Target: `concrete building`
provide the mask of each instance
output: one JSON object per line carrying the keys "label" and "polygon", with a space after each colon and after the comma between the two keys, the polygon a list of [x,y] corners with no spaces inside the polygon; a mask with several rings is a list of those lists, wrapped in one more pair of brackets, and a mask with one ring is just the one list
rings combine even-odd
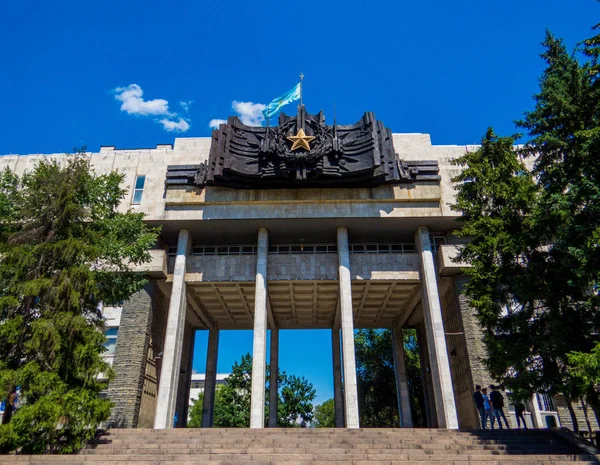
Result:
{"label": "concrete building", "polygon": [[[193,401],[197,400],[200,394],[204,393],[204,389],[206,377],[206,373],[200,373],[192,372],[191,380],[189,397],[188,402],[188,410],[191,406]],[[218,387],[225,384],[229,374],[217,373],[215,385],[218,389]]]}
{"label": "concrete building", "polygon": [[[337,426],[359,428],[353,332],[355,328],[388,328],[393,330],[401,426],[412,426],[402,340],[403,328],[417,328],[420,345],[428,426],[453,429],[478,427],[478,418],[471,396],[475,384],[488,385],[492,382],[481,359],[485,353],[478,322],[462,291],[466,280],[459,263],[452,261],[461,243],[452,235],[457,215],[450,207],[456,194],[451,180],[459,171],[450,162],[476,146],[435,146],[427,134],[391,134],[365,115],[363,126],[316,126],[317,117],[306,116],[302,107],[297,118],[280,120],[280,129],[296,125],[275,149],[268,140],[278,128],[245,128],[233,117],[209,138],[176,138],[173,144],[162,144],[150,149],[121,149],[108,145],[89,155],[96,173],[123,172],[129,194],[120,209],[144,212],[148,225],[162,225],[160,240],[152,252],[152,262],[137,268],[150,278],[147,287],[119,306],[106,308],[111,332],[113,367],[117,374],[107,393],[116,402],[111,421],[114,426],[171,428],[177,411],[179,426],[184,426],[192,379],[192,357],[195,329],[209,330],[203,425],[212,426],[219,330],[254,329],[251,428],[264,428],[265,364],[277,365],[279,329],[331,329]],[[330,167],[312,156],[315,145],[299,151],[290,144],[301,138],[306,130],[308,145],[330,136],[330,166],[334,156],[340,180],[352,162],[347,134],[366,134],[363,128],[377,128],[382,145],[369,149],[378,156],[388,147],[385,163],[372,156],[368,162],[392,171],[394,182],[374,182],[385,178],[374,169],[372,178],[355,182],[309,181],[313,173],[325,173]],[[226,164],[241,136],[248,144],[237,152],[253,163],[266,163],[260,183],[244,185],[243,167]],[[0,156],[0,169],[8,167],[19,175],[32,167],[40,157],[66,157],[56,155]],[[272,157],[288,164],[290,155],[300,153],[294,173],[282,173]],[[543,412],[538,408],[533,421],[544,427]],[[266,335],[271,334],[271,354],[266,354]],[[275,424],[274,410],[268,423]]]}

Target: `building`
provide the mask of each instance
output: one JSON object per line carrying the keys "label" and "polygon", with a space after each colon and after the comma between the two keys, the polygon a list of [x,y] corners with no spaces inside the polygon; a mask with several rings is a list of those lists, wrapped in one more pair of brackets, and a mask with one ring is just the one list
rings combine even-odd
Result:
{"label": "building", "polygon": [[[251,428],[263,428],[265,363],[277,365],[279,329],[331,328],[337,426],[359,428],[353,332],[354,328],[388,328],[393,329],[399,406],[402,426],[412,426],[402,342],[403,328],[416,328],[420,342],[428,426],[444,428],[477,427],[478,419],[471,396],[475,384],[490,385],[491,380],[481,360],[485,353],[478,322],[463,293],[465,279],[460,264],[453,261],[461,242],[452,235],[457,214],[450,209],[455,193],[451,180],[458,172],[450,161],[476,146],[433,146],[427,134],[393,134],[369,112],[353,125],[327,125],[322,114],[309,115],[301,105],[296,116],[280,115],[279,125],[269,128],[246,127],[234,116],[207,138],[180,138],[152,149],[121,150],[109,145],[90,155],[95,172],[122,171],[130,194],[121,207],[145,213],[148,225],[162,225],[161,239],[152,253],[152,261],[137,269],[146,272],[151,282],[128,301],[106,309],[115,377],[107,393],[116,403],[111,420],[113,426],[171,428],[177,411],[178,426],[184,426],[192,374],[191,365],[195,329],[209,330],[203,425],[211,427],[220,329],[254,329],[253,372],[255,379],[251,409]],[[540,398],[530,404],[535,424],[545,427],[544,416],[555,416],[566,425],[566,410]],[[1,156],[0,165],[21,174],[32,166],[41,155],[23,156]],[[271,354],[266,353],[267,333],[271,338]],[[269,424],[275,425],[275,411],[271,411]]]}
{"label": "building", "polygon": [[[191,380],[189,396],[188,401],[188,411],[191,406],[193,401],[197,400],[200,394],[204,393],[204,389],[206,376],[204,373],[197,373],[193,371],[192,373]],[[217,373],[216,378],[216,388],[226,383],[227,378],[230,374],[225,374]]]}

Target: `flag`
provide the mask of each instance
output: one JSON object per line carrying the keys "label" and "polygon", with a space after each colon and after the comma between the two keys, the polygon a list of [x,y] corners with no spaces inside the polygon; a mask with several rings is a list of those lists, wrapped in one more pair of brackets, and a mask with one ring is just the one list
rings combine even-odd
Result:
{"label": "flag", "polygon": [[293,101],[300,99],[300,92],[301,84],[299,83],[289,91],[279,97],[275,99],[270,103],[267,106],[262,112],[264,116],[268,119],[276,113],[285,105]]}

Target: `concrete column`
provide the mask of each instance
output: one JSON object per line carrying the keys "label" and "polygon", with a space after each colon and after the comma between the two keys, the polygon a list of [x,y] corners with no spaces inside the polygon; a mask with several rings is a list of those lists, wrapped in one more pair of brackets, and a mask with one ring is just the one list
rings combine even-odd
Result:
{"label": "concrete column", "polygon": [[531,400],[532,416],[532,420],[535,428],[546,428],[542,416],[539,406],[538,397],[537,393],[534,393]]}
{"label": "concrete column", "polygon": [[344,405],[342,385],[341,357],[340,336],[340,329],[335,327],[332,331],[332,343],[333,365],[334,391],[335,424],[336,428],[344,428]]}
{"label": "concrete column", "polygon": [[159,429],[172,428],[173,426],[180,370],[187,302],[185,277],[187,256],[191,247],[190,231],[183,229],[179,233],[171,295],[168,314],[161,370],[154,428]]}
{"label": "concrete column", "polygon": [[278,393],[278,352],[279,330],[271,327],[270,363],[270,379],[269,402],[269,416],[268,427],[277,427],[277,423]]}
{"label": "concrete column", "polygon": [[439,428],[458,429],[458,421],[448,356],[435,268],[428,228],[422,226],[417,229],[415,236],[415,244],[420,256],[423,308],[433,381],[434,395]]}
{"label": "concrete column", "polygon": [[353,314],[351,288],[350,265],[348,235],[347,227],[338,227],[337,232],[337,239],[339,271],[340,307],[344,380],[345,416],[346,428],[359,428],[359,419],[357,385],[355,356]]}
{"label": "concrete column", "polygon": [[437,421],[433,390],[431,379],[431,372],[425,332],[425,324],[421,321],[417,326],[418,340],[422,383],[424,404],[424,408],[426,416],[426,426],[430,428],[437,428],[438,426]]}
{"label": "concrete column", "polygon": [[217,328],[209,330],[208,345],[204,389],[202,423],[203,428],[213,427],[214,415],[214,409],[216,384],[218,353],[219,330]]}
{"label": "concrete column", "polygon": [[191,384],[193,355],[195,336],[196,331],[189,322],[185,322],[183,341],[183,348],[181,357],[180,374],[177,393],[175,415],[177,419],[174,427],[181,428],[185,428],[187,424],[190,392]]}
{"label": "concrete column", "polygon": [[392,333],[393,342],[395,374],[397,394],[399,418],[400,427],[411,428],[413,427],[409,390],[408,389],[407,374],[405,360],[403,337],[403,332],[401,328],[395,328]]}
{"label": "concrete column", "polygon": [[264,428],[265,389],[266,367],[266,343],[267,321],[267,280],[268,232],[266,228],[260,228],[258,234],[257,259],[257,264],[255,286],[254,323],[253,357],[250,426],[252,428]]}

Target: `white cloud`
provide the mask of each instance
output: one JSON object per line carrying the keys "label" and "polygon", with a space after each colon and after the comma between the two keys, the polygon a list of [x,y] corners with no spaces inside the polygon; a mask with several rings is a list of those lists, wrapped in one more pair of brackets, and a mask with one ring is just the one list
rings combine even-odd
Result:
{"label": "white cloud", "polygon": [[165,118],[158,121],[163,125],[163,128],[167,131],[182,132],[186,132],[190,127],[189,123],[181,117],[178,121],[174,121]]}
{"label": "white cloud", "polygon": [[209,123],[209,127],[213,129],[217,129],[220,125],[225,123],[228,121],[221,119],[212,119]]}
{"label": "white cloud", "polygon": [[[143,100],[143,89],[137,84],[131,84],[126,87],[118,87],[114,90],[115,98],[122,103],[120,109],[125,112],[131,115],[144,116],[150,117],[155,121],[161,124],[166,131],[185,132],[190,128],[190,122],[189,118],[185,119],[180,117],[177,113],[169,111],[168,101],[164,99]],[[187,114],[193,101],[181,101],[179,104]]]}
{"label": "white cloud", "polygon": [[[234,101],[232,103],[232,110],[237,113],[242,123],[249,126],[262,126],[265,120],[264,116],[262,112],[266,107],[266,105],[261,103]],[[227,122],[223,119],[212,119],[209,123],[209,127],[213,128],[218,128],[219,125]]]}
{"label": "white cloud", "polygon": [[146,116],[151,115],[171,115],[168,108],[168,101],[163,99],[144,100],[142,97],[143,92],[140,86],[136,84],[132,84],[126,87],[119,87],[115,89],[115,98],[122,102],[121,110],[131,114]]}
{"label": "white cloud", "polygon": [[259,103],[248,102],[232,101],[232,108],[239,116],[242,123],[249,126],[261,126],[264,121],[264,116],[262,112],[266,107],[266,105]]}
{"label": "white cloud", "polygon": [[189,113],[189,111],[193,102],[192,100],[188,101],[183,101],[179,102],[180,107],[187,113],[185,114]]}

